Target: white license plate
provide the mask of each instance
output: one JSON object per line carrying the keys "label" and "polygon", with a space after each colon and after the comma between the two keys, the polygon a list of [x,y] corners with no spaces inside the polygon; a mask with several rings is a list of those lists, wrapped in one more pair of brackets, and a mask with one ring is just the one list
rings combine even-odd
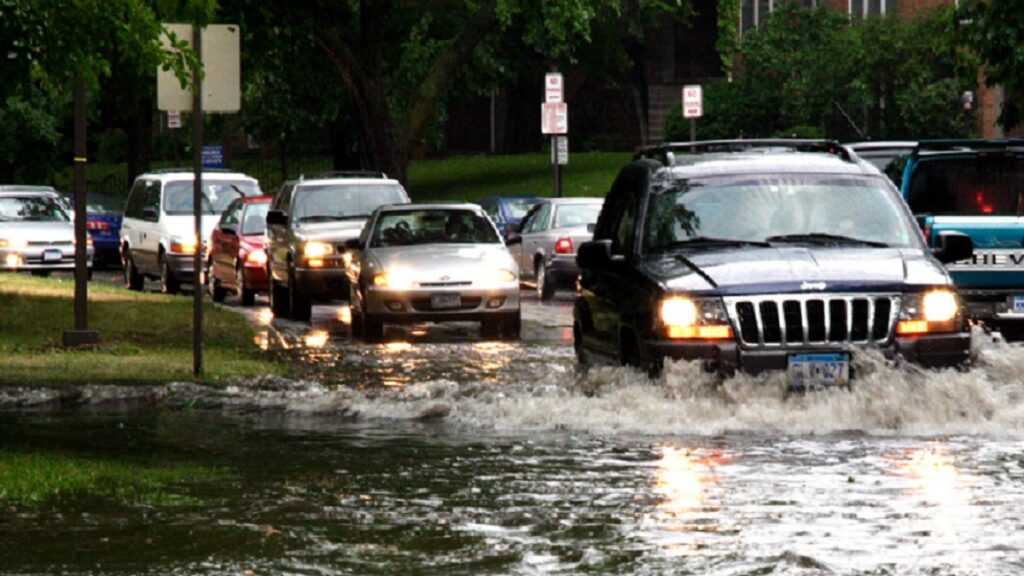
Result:
{"label": "white license plate", "polygon": [[461,307],[461,299],[460,294],[456,293],[441,293],[431,295],[431,307],[434,309],[453,309]]}
{"label": "white license plate", "polygon": [[1019,314],[1024,315],[1024,295],[1013,295],[1012,310],[1014,314]]}
{"label": "white license plate", "polygon": [[843,385],[849,383],[849,355],[838,353],[824,353],[820,354],[808,354],[790,355],[787,372],[790,386],[798,388],[816,388]]}
{"label": "white license plate", "polygon": [[42,262],[59,262],[63,259],[62,252],[59,250],[44,250],[42,254]]}

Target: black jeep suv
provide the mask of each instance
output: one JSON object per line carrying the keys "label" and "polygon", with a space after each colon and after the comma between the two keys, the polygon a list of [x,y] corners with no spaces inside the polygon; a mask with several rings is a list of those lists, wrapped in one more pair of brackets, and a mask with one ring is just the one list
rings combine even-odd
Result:
{"label": "black jeep suv", "polygon": [[959,297],[942,263],[971,257],[972,244],[963,234],[947,233],[930,250],[896,189],[880,172],[834,141],[742,140],[663,145],[644,149],[619,174],[606,199],[592,240],[578,250],[579,294],[574,309],[574,342],[581,363],[603,358],[657,372],[665,358],[701,360],[707,369],[723,373],[786,370],[793,387],[821,386],[848,383],[851,356],[866,346],[930,367],[965,365],[969,358],[970,334]]}

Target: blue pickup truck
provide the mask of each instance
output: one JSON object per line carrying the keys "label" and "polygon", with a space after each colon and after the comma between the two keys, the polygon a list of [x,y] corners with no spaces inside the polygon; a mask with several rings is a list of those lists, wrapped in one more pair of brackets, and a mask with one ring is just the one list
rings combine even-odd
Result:
{"label": "blue pickup truck", "polygon": [[971,259],[949,264],[948,269],[969,311],[971,317],[1001,331],[1007,340],[1024,340],[1024,138],[995,140],[948,140],[920,142],[907,160],[900,190],[916,217],[928,242],[933,243],[943,231],[955,231],[970,235],[975,249]]}

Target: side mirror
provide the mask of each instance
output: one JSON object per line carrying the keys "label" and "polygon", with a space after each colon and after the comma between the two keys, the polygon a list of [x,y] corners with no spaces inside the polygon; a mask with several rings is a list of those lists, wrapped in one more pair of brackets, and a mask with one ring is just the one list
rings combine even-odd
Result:
{"label": "side mirror", "polygon": [[287,226],[288,222],[288,218],[282,211],[278,210],[272,210],[267,213],[266,220],[267,225],[276,225]]}
{"label": "side mirror", "polygon": [[936,247],[932,249],[933,255],[942,263],[950,263],[970,259],[973,254],[973,243],[971,237],[960,232],[948,231],[939,232],[936,241]]}
{"label": "side mirror", "polygon": [[506,245],[508,246],[522,244],[522,236],[515,232],[511,232],[506,237]]}
{"label": "side mirror", "polygon": [[344,242],[344,247],[348,250],[352,250],[359,251],[363,250],[363,244],[359,237],[354,238],[350,238]]}
{"label": "side mirror", "polygon": [[611,253],[611,240],[607,239],[603,240],[595,240],[582,243],[579,247],[577,253],[577,264],[582,269],[598,270],[607,269],[613,261]]}
{"label": "side mirror", "polygon": [[506,238],[510,238],[520,233],[520,227],[516,224],[510,223],[505,225],[504,230],[504,234]]}
{"label": "side mirror", "polygon": [[142,211],[142,215],[143,219],[151,221],[158,221],[158,213],[156,209],[152,207],[145,207]]}

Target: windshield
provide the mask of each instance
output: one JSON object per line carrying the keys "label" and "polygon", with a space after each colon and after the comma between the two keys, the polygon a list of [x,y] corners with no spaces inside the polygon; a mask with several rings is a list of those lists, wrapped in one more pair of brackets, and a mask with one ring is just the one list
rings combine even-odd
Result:
{"label": "windshield", "polygon": [[323,221],[347,219],[366,218],[379,206],[406,202],[401,187],[394,184],[371,184],[341,185],[314,185],[302,186],[297,189],[294,201],[294,217],[299,221],[313,222],[318,220]]}
{"label": "windshield", "polygon": [[826,234],[871,243],[882,243],[893,246],[909,246],[913,236],[912,228],[893,195],[884,188],[881,179],[846,176],[801,174],[782,177],[766,176],[749,176],[687,181],[680,187],[651,197],[646,226],[645,250],[655,251],[695,238],[710,238],[748,242],[760,242],[790,236],[812,236]]}
{"label": "windshield", "polygon": [[596,223],[601,209],[601,204],[570,204],[558,206],[555,218],[554,228],[585,227]]}
{"label": "windshield", "polygon": [[505,201],[506,207],[512,219],[519,220],[523,218],[529,210],[533,206],[537,203],[537,199],[529,198],[518,198],[514,199],[506,199]]}
{"label": "windshield", "polygon": [[1024,216],[1024,159],[1011,156],[994,157],[923,159],[914,170],[908,196],[908,202],[912,210],[918,214],[993,215]]}
{"label": "windshield", "polygon": [[242,235],[256,235],[265,233],[266,223],[266,217],[270,207],[270,202],[253,203],[245,207],[244,214],[244,219],[241,231]]}
{"label": "windshield", "polygon": [[371,240],[371,246],[376,247],[402,246],[426,244],[456,243],[473,244],[496,244],[500,242],[497,232],[489,220],[483,215],[473,211],[465,210],[435,209],[423,209],[397,212],[388,212],[381,215]]}
{"label": "windshield", "polygon": [[54,198],[39,196],[26,196],[22,197],[2,196],[0,200],[0,222],[5,221],[66,222],[70,222],[69,216]]}
{"label": "windshield", "polygon": [[[255,196],[261,194],[258,185],[253,181],[204,180],[202,186],[202,211],[206,214],[221,214],[233,200],[245,196]],[[164,209],[167,214],[174,215],[192,214],[194,209],[193,198],[193,181],[180,181],[168,183],[165,188],[164,203]]]}

